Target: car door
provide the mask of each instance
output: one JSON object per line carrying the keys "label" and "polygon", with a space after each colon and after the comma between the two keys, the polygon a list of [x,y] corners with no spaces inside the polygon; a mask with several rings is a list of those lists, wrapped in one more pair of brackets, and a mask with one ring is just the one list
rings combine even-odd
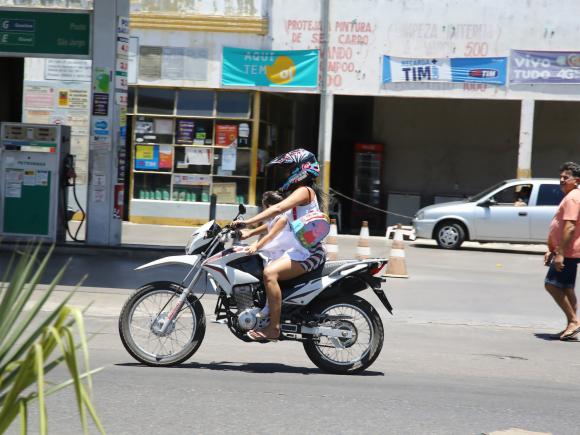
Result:
{"label": "car door", "polygon": [[[474,221],[477,240],[508,241],[527,241],[530,237],[530,224],[529,209],[530,211],[529,199],[534,192],[531,183],[514,183],[500,189],[478,203],[479,204],[476,208]],[[525,190],[527,193],[527,197],[525,201],[520,200],[521,193]]]}
{"label": "car door", "polygon": [[532,241],[542,242],[546,243],[549,227],[552,219],[555,214],[560,203],[564,196],[558,181],[551,182],[543,182],[538,185],[537,193],[536,197],[532,197],[532,205],[529,212],[530,220],[530,237]]}

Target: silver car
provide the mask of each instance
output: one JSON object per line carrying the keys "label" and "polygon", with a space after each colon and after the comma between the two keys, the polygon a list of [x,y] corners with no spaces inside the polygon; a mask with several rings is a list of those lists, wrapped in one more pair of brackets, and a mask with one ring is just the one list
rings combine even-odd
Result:
{"label": "silver car", "polygon": [[563,196],[558,179],[517,179],[503,181],[488,189],[465,200],[432,205],[419,210],[413,219],[413,223],[417,237],[435,239],[441,248],[458,249],[465,240],[488,242],[545,243],[550,223]]}

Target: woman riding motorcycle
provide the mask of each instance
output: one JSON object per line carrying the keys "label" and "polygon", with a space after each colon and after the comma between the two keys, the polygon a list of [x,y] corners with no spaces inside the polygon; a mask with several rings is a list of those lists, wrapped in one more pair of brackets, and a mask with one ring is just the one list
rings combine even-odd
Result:
{"label": "woman riding motorcycle", "polygon": [[[235,221],[231,226],[240,228],[268,220],[282,213],[286,214],[289,222],[299,219],[311,211],[320,211],[318,200],[321,195],[314,181],[318,176],[320,171],[318,162],[314,154],[303,149],[297,149],[282,155],[271,161],[268,166],[281,166],[287,170],[287,179],[278,191],[286,195],[284,200],[272,206],[246,221]],[[295,244],[280,258],[267,265],[264,269],[263,275],[270,311],[270,323],[264,329],[248,331],[248,337],[256,341],[276,341],[280,336],[281,290],[278,282],[296,278],[319,267],[325,262],[326,254],[322,244],[318,244],[309,250],[305,248],[296,240]]]}

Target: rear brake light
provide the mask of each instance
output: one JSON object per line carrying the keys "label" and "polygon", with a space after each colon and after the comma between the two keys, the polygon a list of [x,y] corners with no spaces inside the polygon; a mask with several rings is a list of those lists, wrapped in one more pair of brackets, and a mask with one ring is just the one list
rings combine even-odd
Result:
{"label": "rear brake light", "polygon": [[386,264],[386,262],[384,263],[380,263],[376,266],[371,268],[370,271],[371,275],[375,276],[380,273],[383,268]]}

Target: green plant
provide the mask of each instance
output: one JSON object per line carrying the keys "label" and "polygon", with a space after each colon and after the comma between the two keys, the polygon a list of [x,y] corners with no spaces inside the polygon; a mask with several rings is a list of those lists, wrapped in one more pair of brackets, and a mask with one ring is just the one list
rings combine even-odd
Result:
{"label": "green plant", "polygon": [[[61,269],[47,289],[40,292],[40,299],[34,303],[30,300],[45,270],[53,250],[52,246],[39,264],[40,245],[34,249],[28,248],[20,253],[20,258],[12,257],[0,284],[0,434],[4,433],[19,415],[21,433],[27,433],[29,403],[34,400],[38,400],[39,417],[39,433],[47,434],[48,427],[45,397],[69,386],[74,388],[81,423],[84,432],[88,433],[87,412],[100,432],[104,431],[90,399],[90,393],[92,389],[91,375],[101,369],[89,371],[88,349],[82,311],[69,305],[70,294],[37,325],[33,324],[63,275],[68,264]],[[44,376],[60,365],[66,366],[70,375],[70,380],[58,384],[50,383]],[[80,365],[77,352],[80,348],[83,361]],[[76,339],[72,332],[76,325]]]}

